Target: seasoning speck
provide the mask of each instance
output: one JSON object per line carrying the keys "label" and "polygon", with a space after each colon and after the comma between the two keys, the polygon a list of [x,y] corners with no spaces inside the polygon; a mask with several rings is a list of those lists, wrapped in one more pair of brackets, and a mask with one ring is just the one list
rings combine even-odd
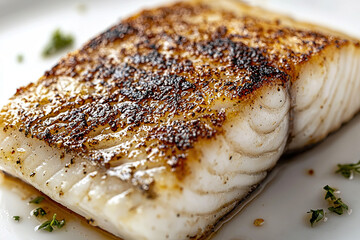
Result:
{"label": "seasoning speck", "polygon": [[19,221],[20,220],[20,216],[13,216],[13,218],[15,221]]}
{"label": "seasoning speck", "polygon": [[310,169],[307,171],[308,175],[313,176],[315,172],[314,171],[313,169]]}
{"label": "seasoning speck", "polygon": [[256,226],[259,227],[263,225],[265,221],[265,220],[261,218],[256,218],[258,219],[255,219],[253,223],[255,227]]}

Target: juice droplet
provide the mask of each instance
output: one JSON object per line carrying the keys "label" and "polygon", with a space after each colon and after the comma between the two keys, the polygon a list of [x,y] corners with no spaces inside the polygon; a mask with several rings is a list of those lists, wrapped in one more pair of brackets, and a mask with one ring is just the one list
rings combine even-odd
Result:
{"label": "juice droplet", "polygon": [[261,218],[258,218],[254,220],[253,224],[258,227],[262,226],[264,224],[265,220]]}

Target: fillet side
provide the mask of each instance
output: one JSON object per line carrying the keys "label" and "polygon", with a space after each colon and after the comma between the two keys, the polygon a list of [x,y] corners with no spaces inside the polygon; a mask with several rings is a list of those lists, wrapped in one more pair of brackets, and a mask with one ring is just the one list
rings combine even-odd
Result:
{"label": "fillet side", "polygon": [[350,120],[360,109],[360,99],[357,93],[360,89],[360,83],[359,79],[360,69],[360,48],[353,45],[349,45],[339,49],[332,47],[325,50],[323,55],[302,66],[297,78],[294,82],[291,91],[293,111],[294,115],[293,126],[289,148],[290,151],[302,149],[305,146],[313,144],[323,139],[330,133],[338,129],[344,123]]}
{"label": "fillet side", "polygon": [[[233,109],[224,125],[225,131],[215,139],[199,141],[191,154],[193,161],[188,165],[192,172],[181,182],[164,168],[153,169],[142,172],[149,175],[157,183],[152,190],[156,198],[138,190],[131,184],[125,183],[118,177],[122,169],[140,164],[142,160],[122,164],[110,171],[104,172],[90,161],[75,155],[67,154],[63,158],[61,152],[56,148],[44,145],[40,140],[27,138],[15,130],[6,135],[0,134],[2,166],[9,173],[30,183],[51,198],[88,219],[95,225],[126,239],[183,239],[200,237],[215,222],[230,210],[249,193],[266,175],[268,170],[272,168],[284,150],[288,137],[290,100],[287,89],[281,85],[264,88],[257,93],[258,97],[238,108]],[[19,162],[14,169],[14,158]],[[242,139],[237,138],[239,134],[244,135]],[[252,109],[264,109],[259,112]]]}

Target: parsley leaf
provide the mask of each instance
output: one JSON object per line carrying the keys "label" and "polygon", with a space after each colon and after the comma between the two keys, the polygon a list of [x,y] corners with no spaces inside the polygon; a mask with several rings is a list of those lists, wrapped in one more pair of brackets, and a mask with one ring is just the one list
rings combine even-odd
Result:
{"label": "parsley leaf", "polygon": [[28,202],[34,204],[38,204],[42,202],[45,198],[43,196],[39,196],[34,199]]}
{"label": "parsley leaf", "polygon": [[57,226],[59,229],[61,228],[66,224],[65,219],[61,219],[63,220],[58,221]]}
{"label": "parsley leaf", "polygon": [[342,215],[344,212],[344,210],[348,210],[349,209],[347,205],[340,199],[342,198],[337,198],[339,199],[335,199],[337,200],[333,202],[333,206],[328,208],[328,210],[335,213],[339,215]]}
{"label": "parsley leaf", "polygon": [[340,199],[342,198],[337,198],[334,193],[335,191],[336,190],[332,188],[327,185],[323,188],[328,192],[326,192],[325,199],[329,199],[329,201],[332,206],[328,208],[328,210],[335,213],[339,215],[342,215],[344,212],[344,210],[348,210],[349,209],[347,205]]}
{"label": "parsley leaf", "polygon": [[45,210],[42,208],[40,207],[38,208],[33,211],[33,215],[37,217],[40,215],[43,216],[47,214]]}
{"label": "parsley leaf", "polygon": [[44,49],[42,53],[43,57],[48,57],[52,55],[57,53],[62,50],[73,45],[74,41],[74,40],[73,36],[69,35],[66,35],[59,30],[61,29],[58,29],[54,31],[51,37],[50,41]]}
{"label": "parsley leaf", "polygon": [[56,219],[56,214],[54,214],[52,218],[52,220],[49,220],[41,224],[38,228],[38,230],[42,229],[49,232],[52,232],[56,226],[59,229],[63,227],[66,224],[65,219],[59,220]]}
{"label": "parsley leaf", "polygon": [[331,188],[330,186],[326,185],[323,189],[327,191],[325,196],[325,200],[330,198],[332,200],[336,200],[336,196],[334,195],[335,189]]}
{"label": "parsley leaf", "polygon": [[20,220],[20,216],[13,216],[13,218],[15,221],[19,221]]}
{"label": "parsley leaf", "polygon": [[346,178],[351,179],[355,172],[356,173],[360,173],[360,161],[356,162],[358,163],[344,164],[337,164],[338,168],[335,173],[339,173],[345,177]]}
{"label": "parsley leaf", "polygon": [[314,224],[324,219],[325,215],[324,210],[322,209],[319,209],[315,210],[311,210],[308,212],[306,213],[311,213],[311,216],[310,221],[312,228]]}

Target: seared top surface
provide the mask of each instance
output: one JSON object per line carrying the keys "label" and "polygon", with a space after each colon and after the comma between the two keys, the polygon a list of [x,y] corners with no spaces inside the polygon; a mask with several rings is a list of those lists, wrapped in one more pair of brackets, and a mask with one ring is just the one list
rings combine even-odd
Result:
{"label": "seared top surface", "polygon": [[124,180],[128,180],[136,169],[149,169],[155,167],[165,167],[183,175],[189,151],[198,140],[212,138],[222,131],[222,126],[227,116],[227,111],[234,111],[242,102],[251,100],[257,89],[269,84],[274,86],[286,83],[296,73],[296,65],[308,60],[329,45],[341,46],[348,41],[310,31],[299,30],[282,26],[280,21],[268,21],[249,16],[236,16],[232,13],[199,5],[180,3],[171,6],[145,11],[123,21],[89,42],[80,50],[65,57],[36,83],[19,89],[9,104],[2,111],[1,116],[5,132],[8,128],[18,128],[28,136],[37,138],[52,146],[71,152],[79,152],[83,156],[111,170],[127,162],[142,160],[141,164],[133,166],[120,174]]}

